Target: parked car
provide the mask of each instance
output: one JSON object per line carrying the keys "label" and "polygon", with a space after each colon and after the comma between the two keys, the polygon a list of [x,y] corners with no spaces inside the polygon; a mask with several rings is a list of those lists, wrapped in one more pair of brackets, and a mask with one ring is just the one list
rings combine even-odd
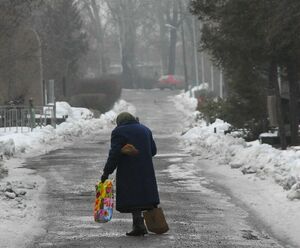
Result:
{"label": "parked car", "polygon": [[157,87],[161,89],[169,88],[170,89],[183,89],[184,87],[184,79],[182,76],[174,75],[162,75],[158,80]]}

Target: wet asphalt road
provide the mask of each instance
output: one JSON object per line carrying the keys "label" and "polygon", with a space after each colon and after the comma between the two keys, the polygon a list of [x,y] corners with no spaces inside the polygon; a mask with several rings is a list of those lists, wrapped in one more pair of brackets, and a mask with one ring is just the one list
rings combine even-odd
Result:
{"label": "wet asphalt road", "polygon": [[[124,248],[135,247],[139,248],[146,247],[181,247],[230,248],[239,247],[260,248],[271,247],[290,247],[283,244],[270,234],[260,221],[250,214],[245,207],[229,195],[221,188],[207,182],[201,186],[203,175],[199,175],[199,188],[186,188],[182,186],[185,180],[178,178],[172,178],[167,170],[171,164],[180,167],[180,163],[195,163],[195,159],[186,154],[181,150],[178,139],[174,132],[181,133],[181,115],[175,110],[172,102],[168,100],[168,95],[176,93],[171,91],[126,91],[122,93],[124,99],[134,104],[137,108],[137,114],[142,122],[152,129],[157,143],[159,155],[154,159],[162,206],[164,210],[171,230],[165,235],[148,235],[136,238],[125,236],[125,232],[131,229],[131,216],[127,214],[121,214],[115,211],[112,222],[104,224],[94,223],[93,218],[94,186],[100,177],[100,173],[107,157],[110,135],[108,131],[100,131],[96,135],[76,140],[73,146],[39,157],[27,161],[27,167],[36,169],[37,173],[47,179],[47,184],[41,200],[45,210],[41,218],[44,223],[44,233],[36,238],[29,247],[111,247]],[[203,189],[208,187],[210,193]]]}

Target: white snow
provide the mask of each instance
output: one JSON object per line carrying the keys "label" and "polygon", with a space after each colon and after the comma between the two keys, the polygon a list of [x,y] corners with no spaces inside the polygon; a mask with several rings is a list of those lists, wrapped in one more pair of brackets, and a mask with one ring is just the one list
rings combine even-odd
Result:
{"label": "white snow", "polygon": [[[173,178],[183,178],[186,187],[195,190],[200,190],[209,194],[213,191],[204,187],[209,183],[208,178],[202,175],[206,173],[214,175],[214,178],[219,178],[218,182],[229,188],[232,193],[251,208],[257,215],[265,221],[270,228],[285,239],[290,239],[300,248],[300,199],[300,152],[299,147],[292,147],[285,151],[278,150],[268,145],[259,143],[259,141],[249,142],[230,134],[223,134],[231,125],[219,119],[209,126],[201,118],[199,112],[195,111],[197,104],[197,100],[191,97],[194,89],[190,92],[180,94],[174,98],[174,103],[177,109],[185,115],[184,121],[185,129],[181,137],[183,148],[194,157],[189,163],[185,163],[183,158],[170,159],[171,165],[167,170]],[[0,174],[9,174],[0,181],[0,235],[1,247],[22,247],[29,243],[33,236],[41,233],[41,224],[38,219],[40,213],[39,194],[45,185],[45,180],[41,177],[34,174],[32,170],[23,168],[21,165],[26,157],[36,156],[68,145],[77,137],[90,134],[100,129],[111,129],[118,113],[125,111],[135,114],[135,108],[121,99],[113,109],[97,118],[93,118],[93,113],[87,109],[70,107],[67,102],[57,102],[57,116],[68,116],[67,121],[54,128],[50,126],[41,128],[37,127],[31,132],[27,127],[17,129],[0,129]]]}
{"label": "white snow", "polygon": [[42,128],[38,127],[31,132],[27,127],[20,128],[0,129],[0,175],[6,176],[0,182],[0,247],[23,247],[31,241],[34,235],[39,235],[42,229],[40,221],[38,220],[41,209],[41,204],[38,204],[40,194],[45,184],[45,180],[41,177],[36,175],[32,170],[24,168],[21,165],[26,157],[30,157],[37,156],[68,145],[77,137],[87,135],[100,129],[112,129],[116,117],[120,112],[127,111],[135,115],[135,107],[120,99],[115,105],[113,109],[97,118],[93,118],[93,114],[90,110],[82,108],[74,108],[65,102],[57,102],[57,117],[68,116],[67,120],[59,125],[55,129],[50,125]]}
{"label": "white snow", "polygon": [[[241,138],[237,138],[231,134],[224,134],[224,131],[228,129],[231,125],[221,120],[209,125],[203,120],[195,117],[202,116],[195,111],[196,103],[189,99],[190,93],[181,93],[175,100],[176,106],[185,106],[177,108],[186,115],[194,118],[187,129],[182,136],[182,143],[185,150],[190,153],[196,158],[195,162],[198,166],[183,163],[182,166],[183,171],[187,170],[196,174],[201,171],[212,174],[219,177],[218,182],[228,187],[233,194],[245,203],[273,229],[280,236],[284,239],[289,239],[293,241],[300,248],[300,238],[299,234],[300,228],[300,154],[299,147],[292,147],[285,151],[273,148],[272,146],[266,144],[262,144],[258,141],[248,142]],[[176,177],[179,168],[170,168],[170,174]],[[194,177],[190,184],[194,184],[195,188],[199,187],[199,181]],[[189,179],[191,176],[188,171],[185,176]]]}

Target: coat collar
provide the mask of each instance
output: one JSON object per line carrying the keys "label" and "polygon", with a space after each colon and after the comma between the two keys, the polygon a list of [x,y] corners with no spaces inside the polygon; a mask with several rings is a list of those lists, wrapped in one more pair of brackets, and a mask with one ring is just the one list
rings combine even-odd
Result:
{"label": "coat collar", "polygon": [[127,125],[140,123],[136,120],[131,120],[126,122],[125,122],[117,126],[117,127]]}

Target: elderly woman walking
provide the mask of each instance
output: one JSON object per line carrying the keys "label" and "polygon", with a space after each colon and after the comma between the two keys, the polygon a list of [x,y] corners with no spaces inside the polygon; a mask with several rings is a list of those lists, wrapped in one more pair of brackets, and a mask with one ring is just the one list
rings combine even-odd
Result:
{"label": "elderly woman walking", "polygon": [[120,113],[116,119],[117,127],[111,132],[111,146],[106,164],[105,165],[101,179],[103,183],[116,168],[116,210],[122,213],[132,213],[133,223],[133,229],[125,235],[132,236],[141,236],[147,234],[147,232],[142,215],[142,211],[152,209],[160,203],[152,158],[157,152],[155,143],[152,136],[150,129],[140,123],[134,116],[127,112]]}

